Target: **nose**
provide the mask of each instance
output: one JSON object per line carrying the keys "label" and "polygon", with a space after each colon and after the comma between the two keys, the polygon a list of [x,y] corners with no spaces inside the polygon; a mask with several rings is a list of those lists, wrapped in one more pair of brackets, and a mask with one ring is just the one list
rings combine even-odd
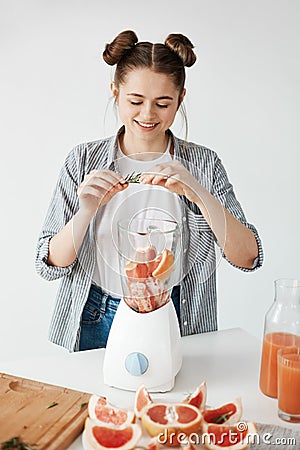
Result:
{"label": "nose", "polygon": [[151,118],[152,120],[154,116],[154,112],[152,103],[150,102],[145,101],[142,106],[141,111],[141,118],[145,121],[151,121]]}

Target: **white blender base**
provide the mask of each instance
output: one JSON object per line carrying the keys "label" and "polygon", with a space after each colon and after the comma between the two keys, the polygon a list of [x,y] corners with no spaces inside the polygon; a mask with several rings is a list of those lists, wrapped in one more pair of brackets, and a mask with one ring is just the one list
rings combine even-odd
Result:
{"label": "white blender base", "polygon": [[[145,385],[150,392],[165,392],[170,390],[174,387],[175,377],[182,365],[181,339],[176,313],[172,300],[157,310],[147,313],[138,313],[132,310],[122,299],[112,324],[106,347],[103,367],[104,381],[106,385],[126,390],[136,391],[141,384]],[[125,366],[128,356],[133,353],[141,354],[148,362],[148,367],[144,373],[134,375],[127,370]]]}

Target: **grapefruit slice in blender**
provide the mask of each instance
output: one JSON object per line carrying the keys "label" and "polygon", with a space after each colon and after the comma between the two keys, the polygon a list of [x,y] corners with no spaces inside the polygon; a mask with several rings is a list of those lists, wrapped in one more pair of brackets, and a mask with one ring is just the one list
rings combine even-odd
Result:
{"label": "grapefruit slice in blender", "polygon": [[155,247],[151,246],[147,247],[140,247],[136,249],[135,256],[135,261],[148,263],[149,262],[155,260],[156,256],[157,256],[156,249]]}
{"label": "grapefruit slice in blender", "polygon": [[169,250],[165,249],[162,254],[161,260],[160,261],[158,265],[152,273],[152,276],[159,279],[160,281],[164,281],[168,279],[170,277],[171,273],[174,269],[174,257],[173,253]]}
{"label": "grapefruit slice in blender", "polygon": [[211,424],[205,423],[203,429],[203,436],[205,445],[208,449],[213,450],[220,450],[224,449],[237,450],[241,450],[247,448],[254,441],[254,437],[257,431],[255,424],[252,422],[241,422],[237,424],[232,426]]}
{"label": "grapefruit slice in blender", "polygon": [[147,263],[149,276],[152,276],[153,272],[156,270],[160,263],[162,258],[162,255],[159,255],[155,260],[148,262]]}
{"label": "grapefruit slice in blender", "polygon": [[169,446],[176,446],[180,445],[180,440],[183,435],[188,439],[192,433],[197,433],[199,430],[202,417],[200,410],[192,405],[180,403],[153,403],[147,407],[141,418],[144,427],[150,436],[154,437],[163,434],[164,436],[164,443]]}
{"label": "grapefruit slice in blender", "polygon": [[147,389],[143,383],[142,385],[140,385],[136,392],[135,396],[134,405],[134,412],[137,418],[141,418],[147,406],[153,403],[152,399]]}
{"label": "grapefruit slice in blender", "polygon": [[238,398],[231,402],[223,405],[217,408],[211,409],[207,409],[202,412],[204,422],[214,424],[234,425],[241,419],[242,415],[242,405],[241,400],[242,399]]}
{"label": "grapefruit slice in blender", "polygon": [[203,381],[192,394],[188,395],[184,400],[183,403],[187,403],[192,405],[196,407],[201,410],[201,411],[205,409],[206,405],[207,390],[207,386],[205,381]]}
{"label": "grapefruit slice in blender", "polygon": [[112,428],[108,426],[100,425],[96,422],[89,418],[87,418],[85,424],[85,436],[88,443],[93,449],[104,450],[108,449],[129,450],[134,448],[141,437],[142,433],[140,426],[136,424],[132,424],[118,428]]}
{"label": "grapefruit slice in blender", "polygon": [[131,279],[135,280],[136,279],[142,279],[147,278],[148,274],[148,268],[147,264],[143,263],[139,263],[131,262],[131,261],[127,263],[125,267],[125,271],[126,275],[129,280]]}
{"label": "grapefruit slice in blender", "polygon": [[134,422],[134,412],[132,411],[121,409],[110,404],[106,400],[106,399],[95,394],[94,394],[89,398],[88,409],[89,417],[100,425],[107,425],[113,427],[120,427]]}

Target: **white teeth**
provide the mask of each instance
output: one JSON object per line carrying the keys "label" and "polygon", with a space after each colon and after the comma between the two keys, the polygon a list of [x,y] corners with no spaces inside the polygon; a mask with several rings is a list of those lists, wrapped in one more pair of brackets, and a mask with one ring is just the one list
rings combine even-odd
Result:
{"label": "white teeth", "polygon": [[138,122],[140,126],[141,125],[142,127],[151,128],[153,127],[157,124],[150,124],[146,123]]}

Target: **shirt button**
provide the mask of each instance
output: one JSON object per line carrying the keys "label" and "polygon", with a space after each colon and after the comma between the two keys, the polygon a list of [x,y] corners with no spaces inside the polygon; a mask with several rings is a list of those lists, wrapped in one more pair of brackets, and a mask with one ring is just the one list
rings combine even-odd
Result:
{"label": "shirt button", "polygon": [[188,322],[186,321],[184,321],[183,325],[186,326],[188,325]]}
{"label": "shirt button", "polygon": [[185,304],[186,303],[186,299],[182,299],[182,304]]}
{"label": "shirt button", "polygon": [[182,220],[184,221],[182,222],[186,222],[186,217],[184,216]]}

